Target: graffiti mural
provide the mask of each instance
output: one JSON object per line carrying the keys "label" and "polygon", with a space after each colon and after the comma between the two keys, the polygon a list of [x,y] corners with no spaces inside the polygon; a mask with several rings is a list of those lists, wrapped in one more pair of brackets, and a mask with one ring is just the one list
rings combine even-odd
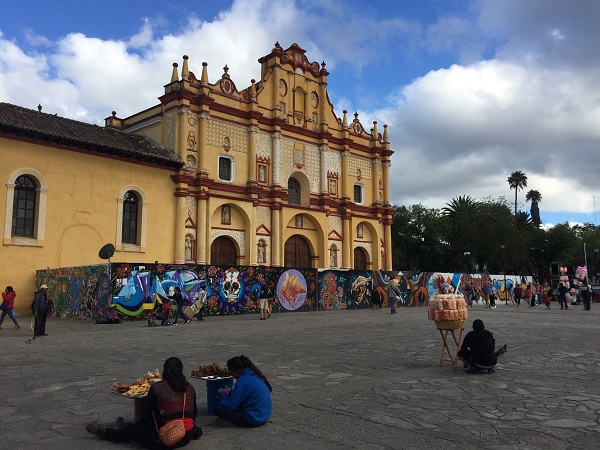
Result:
{"label": "graffiti mural", "polygon": [[462,287],[468,282],[480,291],[484,282],[490,282],[496,287],[500,301],[508,300],[514,284],[531,282],[531,277],[501,275],[423,272],[328,270],[251,266],[177,265],[134,263],[127,262],[109,265],[99,265],[40,270],[36,272],[36,285],[46,284],[57,316],[100,322],[116,309],[123,316],[147,318],[160,309],[174,293],[174,287],[180,287],[185,303],[193,303],[198,299],[202,290],[206,291],[206,315],[221,315],[258,313],[260,292],[265,289],[273,300],[273,312],[299,312],[367,309],[372,307],[373,296],[379,296],[383,307],[389,307],[389,292],[393,280],[397,281],[400,298],[397,306],[414,307],[427,307],[431,296],[440,291],[462,293]]}
{"label": "graffiti mural", "polygon": [[74,318],[85,320],[97,320],[103,318],[111,303],[111,285],[107,265],[84,266],[41,270],[36,271],[36,287],[46,283],[48,287],[48,298],[54,303],[54,314],[59,317]]}
{"label": "graffiti mural", "polygon": [[202,288],[206,289],[207,306],[206,315],[221,315],[255,313],[259,312],[259,296],[263,286],[272,292],[274,312],[299,311],[308,311],[316,309],[316,269],[291,269],[260,266],[250,266],[225,267],[198,265],[172,266],[157,264],[149,264],[115,263],[113,267],[113,292],[112,303],[120,313],[130,316],[141,316],[155,309],[173,294],[173,288],[180,287],[185,303],[193,303],[198,299]]}

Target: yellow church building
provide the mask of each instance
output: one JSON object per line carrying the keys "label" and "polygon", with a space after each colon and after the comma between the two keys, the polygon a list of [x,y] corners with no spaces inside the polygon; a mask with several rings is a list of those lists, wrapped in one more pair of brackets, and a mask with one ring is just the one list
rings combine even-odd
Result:
{"label": "yellow church building", "polygon": [[4,211],[4,227],[0,265],[0,284],[13,286],[17,293],[16,312],[27,312],[34,289],[36,269],[101,264],[98,251],[106,242],[115,244],[114,261],[183,264],[254,265],[348,269],[391,270],[391,226],[393,212],[389,198],[390,146],[386,124],[380,134],[376,121],[365,130],[357,115],[337,117],[328,96],[326,63],[309,62],[303,49],[294,44],[285,51],[277,42],[269,54],[259,59],[261,78],[240,90],[225,68],[216,83],[210,83],[208,65],[203,62],[199,79],[189,68],[188,56],[184,56],[181,68],[174,62],[171,77],[157,105],[122,119],[115,112],[105,120],[105,127],[83,123],[19,106],[0,102],[0,179],[4,180],[6,195],[0,195],[0,211]]}

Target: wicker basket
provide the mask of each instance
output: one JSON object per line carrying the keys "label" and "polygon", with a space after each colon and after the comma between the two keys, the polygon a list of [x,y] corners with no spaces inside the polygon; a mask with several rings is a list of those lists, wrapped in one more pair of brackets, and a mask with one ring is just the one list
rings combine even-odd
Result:
{"label": "wicker basket", "polygon": [[435,320],[435,323],[437,328],[442,330],[446,330],[463,329],[466,321],[464,320],[449,320],[443,321]]}

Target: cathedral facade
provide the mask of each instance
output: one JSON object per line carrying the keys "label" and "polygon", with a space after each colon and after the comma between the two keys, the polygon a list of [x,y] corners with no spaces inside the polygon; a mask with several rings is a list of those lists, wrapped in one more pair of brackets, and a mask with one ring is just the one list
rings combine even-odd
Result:
{"label": "cathedral facade", "polygon": [[199,78],[190,70],[188,56],[184,56],[181,68],[174,62],[171,77],[157,105],[126,118],[119,118],[115,112],[99,127],[4,103],[0,105],[0,149],[5,161],[0,168],[6,191],[0,210],[5,212],[2,267],[3,283],[25,293],[27,307],[34,288],[35,269],[100,263],[98,249],[108,242],[115,244],[114,261],[319,268],[391,270],[391,225],[393,212],[389,199],[389,172],[391,152],[386,125],[380,131],[376,122],[364,129],[357,115],[337,117],[328,96],[326,63],[309,62],[303,49],[294,44],[285,51],[278,43],[269,54],[260,59],[260,78],[239,89],[225,67],[218,81],[210,84],[208,65],[203,62]]}

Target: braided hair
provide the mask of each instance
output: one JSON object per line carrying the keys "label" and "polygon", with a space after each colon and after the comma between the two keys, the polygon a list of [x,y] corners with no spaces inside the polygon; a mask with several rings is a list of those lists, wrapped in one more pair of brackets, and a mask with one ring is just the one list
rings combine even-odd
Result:
{"label": "braided hair", "polygon": [[267,386],[272,393],[272,387],[265,376],[262,373],[252,362],[248,357],[242,355],[240,356],[236,356],[232,358],[227,361],[227,366],[229,370],[237,371],[241,372],[244,368],[250,368]]}

